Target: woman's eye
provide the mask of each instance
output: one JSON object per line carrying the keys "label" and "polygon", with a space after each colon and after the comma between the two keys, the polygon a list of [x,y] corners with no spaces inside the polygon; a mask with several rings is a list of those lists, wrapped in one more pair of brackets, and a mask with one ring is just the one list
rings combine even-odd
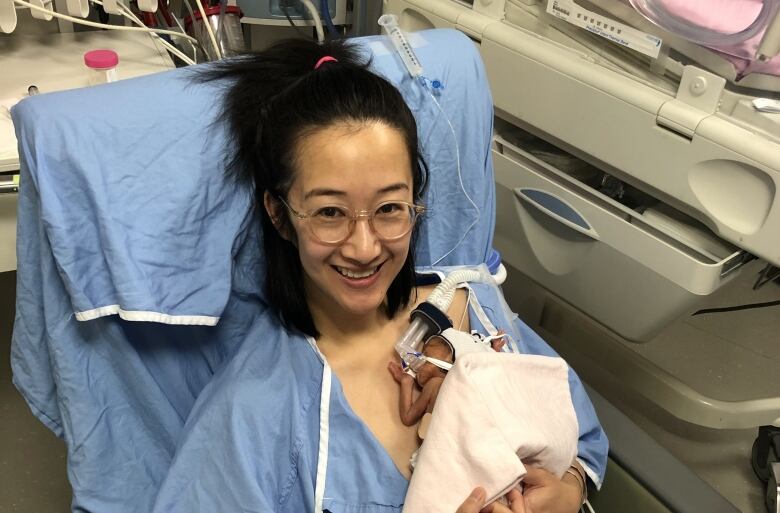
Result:
{"label": "woman's eye", "polygon": [[402,210],[403,205],[396,203],[387,203],[382,205],[377,209],[376,214],[383,215],[396,213]]}
{"label": "woman's eye", "polygon": [[318,209],[314,212],[314,216],[322,218],[332,218],[341,217],[345,215],[341,209],[337,207],[323,207]]}

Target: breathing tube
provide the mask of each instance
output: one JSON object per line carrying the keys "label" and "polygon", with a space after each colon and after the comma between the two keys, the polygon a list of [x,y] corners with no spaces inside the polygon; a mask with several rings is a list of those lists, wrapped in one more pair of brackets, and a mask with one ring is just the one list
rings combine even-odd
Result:
{"label": "breathing tube", "polygon": [[416,372],[426,361],[420,358],[422,341],[453,326],[446,314],[452,303],[457,285],[464,282],[493,282],[494,279],[485,266],[474,269],[465,269],[453,271],[438,285],[425,301],[412,311],[410,325],[395,345],[395,349],[403,361],[404,367],[408,367]]}

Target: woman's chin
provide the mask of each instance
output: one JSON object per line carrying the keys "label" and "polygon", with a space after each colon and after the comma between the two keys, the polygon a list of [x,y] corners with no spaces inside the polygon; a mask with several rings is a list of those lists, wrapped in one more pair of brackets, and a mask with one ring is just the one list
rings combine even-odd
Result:
{"label": "woman's chin", "polygon": [[385,295],[373,295],[373,294],[367,297],[360,297],[360,295],[354,295],[345,298],[341,302],[343,310],[353,316],[361,317],[373,314],[384,304]]}

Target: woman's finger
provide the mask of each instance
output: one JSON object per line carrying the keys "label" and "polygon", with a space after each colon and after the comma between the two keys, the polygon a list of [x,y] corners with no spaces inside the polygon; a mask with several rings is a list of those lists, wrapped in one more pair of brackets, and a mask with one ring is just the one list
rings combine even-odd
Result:
{"label": "woman's finger", "polygon": [[457,510],[456,513],[479,513],[483,506],[486,498],[486,493],[484,489],[480,487],[476,487]]}
{"label": "woman's finger", "polygon": [[539,486],[543,486],[551,480],[556,478],[552,474],[542,469],[531,467],[526,467],[527,472],[522,481],[525,488],[531,488]]}
{"label": "woman's finger", "polygon": [[519,490],[514,488],[508,492],[506,496],[510,504],[511,509],[511,513],[526,513],[524,498]]}
{"label": "woman's finger", "polygon": [[479,513],[526,513],[524,500],[522,494],[516,489],[512,489],[505,495],[505,499],[507,499],[509,506],[505,505],[501,502],[495,501],[483,508]]}

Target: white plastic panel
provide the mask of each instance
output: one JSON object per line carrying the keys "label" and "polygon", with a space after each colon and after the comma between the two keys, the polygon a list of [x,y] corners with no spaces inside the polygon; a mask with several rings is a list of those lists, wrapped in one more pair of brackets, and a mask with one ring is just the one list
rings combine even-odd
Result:
{"label": "white plastic panel", "polygon": [[676,318],[694,309],[704,295],[711,294],[735,275],[726,272],[726,263],[738,258],[738,252],[718,244],[716,239],[706,248],[694,247],[692,238],[688,245],[672,232],[671,224],[662,225],[613,201],[499,138],[493,154],[497,189],[497,212],[495,244],[505,261],[557,295],[625,338],[635,341],[647,341]]}
{"label": "white plastic panel", "polygon": [[574,52],[518,28],[502,23],[488,25],[483,34],[481,50],[491,84],[495,106],[528,130],[559,142],[581,156],[598,162],[622,179],[657,196],[703,222],[721,237],[775,264],[780,266],[780,200],[776,193],[780,178],[780,145],[772,139],[750,131],[717,114],[703,117],[690,138],[658,125],[658,114],[665,103],[673,101],[674,96],[591,62]]}

